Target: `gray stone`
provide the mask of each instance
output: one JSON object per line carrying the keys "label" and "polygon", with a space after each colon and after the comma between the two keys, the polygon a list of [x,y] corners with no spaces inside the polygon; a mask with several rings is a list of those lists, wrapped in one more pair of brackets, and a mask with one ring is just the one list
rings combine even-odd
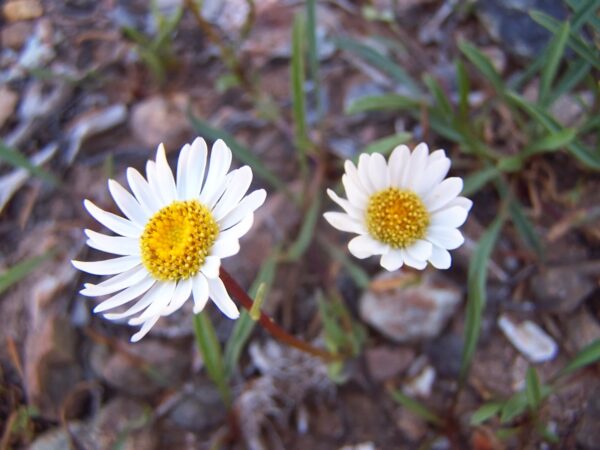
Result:
{"label": "gray stone", "polygon": [[415,281],[414,275],[408,274],[386,273],[376,276],[370,289],[365,292],[360,301],[360,315],[362,319],[387,337],[397,342],[407,342],[421,339],[432,338],[438,335],[456,309],[461,299],[461,292],[456,286],[439,274],[425,274]]}
{"label": "gray stone", "polygon": [[532,294],[537,306],[547,311],[567,313],[574,311],[596,287],[592,279],[586,274],[574,267],[556,267],[545,270],[535,275],[531,281],[531,286]]}
{"label": "gray stone", "polygon": [[365,355],[367,366],[372,379],[377,382],[381,382],[399,375],[407,369],[415,357],[415,351],[407,347],[394,347],[381,346],[367,349]]}

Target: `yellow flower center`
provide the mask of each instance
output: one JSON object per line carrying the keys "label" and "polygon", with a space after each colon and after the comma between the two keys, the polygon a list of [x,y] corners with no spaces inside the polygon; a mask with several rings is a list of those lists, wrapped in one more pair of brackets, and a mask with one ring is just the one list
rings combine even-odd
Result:
{"label": "yellow flower center", "polygon": [[219,232],[219,227],[210,210],[196,199],[186,201],[177,201],[161,209],[151,217],[145,227],[140,240],[142,262],[153,277],[162,281],[176,281],[189,278],[197,273],[202,266]]}
{"label": "yellow flower center", "polygon": [[429,213],[419,196],[411,191],[391,187],[373,194],[369,200],[366,211],[366,220],[367,228],[372,237],[394,248],[406,248],[418,240],[424,238],[430,221]]}

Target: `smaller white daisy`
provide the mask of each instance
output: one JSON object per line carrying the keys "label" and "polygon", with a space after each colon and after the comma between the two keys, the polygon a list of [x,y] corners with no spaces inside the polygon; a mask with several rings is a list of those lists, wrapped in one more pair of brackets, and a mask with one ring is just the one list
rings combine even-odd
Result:
{"label": "smaller white daisy", "polygon": [[437,150],[430,154],[427,144],[421,142],[412,153],[406,145],[396,147],[387,162],[381,154],[360,154],[357,167],[350,161],[345,161],[345,173],[341,179],[348,199],[340,198],[334,191],[328,190],[329,195],[345,212],[326,212],[323,217],[338,230],[359,234],[348,243],[349,251],[356,257],[362,259],[375,255],[381,255],[380,265],[390,271],[397,270],[405,264],[416,269],[424,269],[429,261],[437,269],[448,269],[452,263],[448,250],[457,249],[465,240],[457,228],[464,223],[473,201],[459,195],[463,186],[463,179],[455,177],[445,178],[451,165],[443,150]]}
{"label": "smaller white daisy", "polygon": [[[252,172],[248,165],[229,172],[233,154],[222,140],[216,141],[211,150],[210,164],[207,164],[207,147],[204,139],[198,138],[191,144],[186,144],[180,151],[175,179],[167,161],[164,146],[158,146],[156,161],[147,161],[145,178],[134,168],[127,168],[127,179],[133,195],[114,180],[108,180],[108,187],[117,205],[126,217],[121,217],[101,209],[88,200],[83,201],[86,209],[97,221],[120,236],[110,236],[85,229],[88,246],[104,252],[121,256],[111,259],[92,262],[72,261],[75,267],[90,274],[114,276],[98,284],[85,284],[81,294],[93,297],[112,295],[93,309],[111,321],[129,318],[128,324],[142,327],[131,339],[134,343],[144,337],[160,317],[169,315],[181,308],[191,296],[194,301],[193,313],[200,313],[210,298],[227,317],[234,319],[240,314],[219,276],[220,261],[239,252],[239,240],[252,227],[255,210],[265,201],[266,192],[261,189],[246,195],[252,180]],[[121,312],[104,313],[137,300],[132,306]]]}

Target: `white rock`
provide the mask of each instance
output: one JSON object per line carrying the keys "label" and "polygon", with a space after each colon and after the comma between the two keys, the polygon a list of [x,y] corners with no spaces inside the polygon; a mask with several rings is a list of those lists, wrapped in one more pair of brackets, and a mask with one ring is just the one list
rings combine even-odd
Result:
{"label": "white rock", "polygon": [[539,363],[553,359],[556,355],[558,351],[558,346],[554,340],[536,324],[528,320],[518,324],[513,321],[506,315],[502,315],[498,320],[498,325],[510,342],[532,363]]}
{"label": "white rock", "polygon": [[435,380],[436,376],[436,372],[434,368],[430,366],[426,366],[418,375],[411,380],[404,386],[403,390],[407,395],[412,396],[417,396],[425,398],[429,397],[431,393],[433,384]]}

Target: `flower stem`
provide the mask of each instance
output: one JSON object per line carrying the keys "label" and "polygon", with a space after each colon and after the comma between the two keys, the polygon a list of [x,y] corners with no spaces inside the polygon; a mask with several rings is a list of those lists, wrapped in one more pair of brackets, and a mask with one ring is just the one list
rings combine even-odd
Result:
{"label": "flower stem", "polygon": [[[337,355],[322,349],[313,346],[307,342],[293,336],[276,324],[273,319],[261,311],[258,323],[274,337],[284,343],[299,350],[320,358],[328,362],[336,361],[341,359],[341,355]],[[233,297],[239,301],[244,308],[250,311],[254,302],[240,285],[235,280],[230,274],[221,267],[220,272],[220,278],[224,283],[228,291]]]}

